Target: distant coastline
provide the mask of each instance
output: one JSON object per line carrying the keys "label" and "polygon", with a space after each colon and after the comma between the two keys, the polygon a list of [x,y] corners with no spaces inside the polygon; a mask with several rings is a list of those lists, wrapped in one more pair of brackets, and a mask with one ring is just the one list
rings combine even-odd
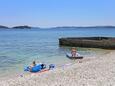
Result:
{"label": "distant coastline", "polygon": [[[64,28],[68,29],[75,28],[115,28],[115,26],[61,26],[59,27],[52,27],[49,29],[60,29]],[[37,28],[41,28],[39,27],[34,27],[26,25],[19,26],[9,27],[1,25],[0,24],[0,29],[28,29]],[[46,29],[48,29],[47,27]]]}
{"label": "distant coastline", "polygon": [[63,26],[61,27],[53,27],[56,28],[115,28],[115,26]]}
{"label": "distant coastline", "polygon": [[21,26],[8,27],[6,26],[0,25],[0,29],[29,29],[33,28],[33,27],[25,25]]}

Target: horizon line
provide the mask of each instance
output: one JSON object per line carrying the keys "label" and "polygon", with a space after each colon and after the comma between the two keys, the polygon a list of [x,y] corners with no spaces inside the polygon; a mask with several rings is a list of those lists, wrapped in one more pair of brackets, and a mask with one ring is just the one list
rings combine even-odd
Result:
{"label": "horizon line", "polygon": [[56,28],[59,27],[57,28],[64,27],[115,27],[115,25],[84,25],[80,26],[76,25],[78,26],[73,25],[69,25],[57,26],[46,26],[48,27],[44,26],[40,26],[28,25],[24,24],[26,25],[16,25],[12,26],[6,25],[0,25],[0,26],[4,26],[10,28],[12,28],[18,26],[26,26],[38,28]]}

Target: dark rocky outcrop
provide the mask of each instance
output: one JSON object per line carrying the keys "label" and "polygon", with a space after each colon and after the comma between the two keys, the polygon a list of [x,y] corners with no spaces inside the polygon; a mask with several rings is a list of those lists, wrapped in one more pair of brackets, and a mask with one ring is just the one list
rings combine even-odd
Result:
{"label": "dark rocky outcrop", "polygon": [[74,38],[60,38],[59,41],[59,45],[62,46],[72,46],[81,47],[96,48],[112,49],[115,49],[115,37],[76,37]]}
{"label": "dark rocky outcrop", "polygon": [[7,29],[9,28],[9,27],[1,25],[0,24],[0,28],[4,29],[2,28]]}
{"label": "dark rocky outcrop", "polygon": [[31,29],[32,27],[24,25],[25,26],[16,26],[12,28],[14,29]]}

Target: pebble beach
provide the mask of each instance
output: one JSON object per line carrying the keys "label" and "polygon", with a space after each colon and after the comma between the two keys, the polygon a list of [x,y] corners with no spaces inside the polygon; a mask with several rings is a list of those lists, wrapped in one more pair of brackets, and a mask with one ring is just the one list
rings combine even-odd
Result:
{"label": "pebble beach", "polygon": [[115,86],[115,56],[115,52],[114,50],[102,56],[93,58],[85,58],[81,60],[76,60],[76,63],[72,64],[67,64],[62,67],[40,73],[35,73],[25,74],[22,76],[20,76],[4,80],[0,80],[0,86]]}

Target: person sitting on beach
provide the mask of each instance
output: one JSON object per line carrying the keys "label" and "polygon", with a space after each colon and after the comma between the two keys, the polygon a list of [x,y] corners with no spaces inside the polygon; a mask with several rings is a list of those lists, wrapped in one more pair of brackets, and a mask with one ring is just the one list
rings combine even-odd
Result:
{"label": "person sitting on beach", "polygon": [[33,67],[36,66],[36,62],[34,61],[33,61],[31,66]]}
{"label": "person sitting on beach", "polygon": [[33,61],[29,68],[30,68],[30,72],[32,69],[32,68],[36,66],[36,62],[34,61]]}
{"label": "person sitting on beach", "polygon": [[75,53],[77,53],[77,49],[74,47],[72,47],[71,51],[72,57],[76,57],[77,54]]}

